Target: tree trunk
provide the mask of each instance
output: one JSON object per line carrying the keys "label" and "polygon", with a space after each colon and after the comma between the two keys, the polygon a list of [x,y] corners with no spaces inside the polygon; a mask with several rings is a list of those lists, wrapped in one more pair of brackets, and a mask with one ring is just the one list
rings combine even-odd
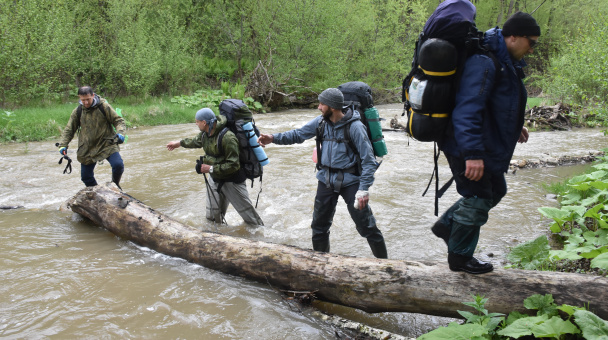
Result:
{"label": "tree trunk", "polygon": [[193,227],[182,224],[152,209],[136,199],[122,192],[112,183],[83,189],[67,202],[72,211],[84,216],[122,238],[171,256],[179,257],[212,269],[264,283],[280,289],[313,292],[318,299],[371,312],[409,312],[451,317],[460,317],[456,310],[467,310],[462,302],[472,300],[471,294],[481,294],[489,299],[485,307],[492,312],[508,313],[514,310],[535,314],[524,309],[522,300],[534,294],[552,294],[557,304],[568,304],[576,306],[590,305],[590,309],[605,320],[608,316],[608,278],[566,273],[495,269],[492,273],[473,275],[450,271],[445,263],[361,258],[317,252],[292,246],[262,242],[201,231]]}

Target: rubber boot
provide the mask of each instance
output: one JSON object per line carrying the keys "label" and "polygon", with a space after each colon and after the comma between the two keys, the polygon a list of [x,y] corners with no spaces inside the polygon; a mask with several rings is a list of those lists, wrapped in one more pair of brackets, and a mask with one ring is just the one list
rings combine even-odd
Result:
{"label": "rubber boot", "polygon": [[433,226],[431,229],[434,235],[444,240],[447,246],[449,241],[450,235],[450,231],[448,227],[443,222],[439,221],[437,221]]}
{"label": "rubber boot", "polygon": [[371,241],[368,238],[368,243],[372,251],[373,255],[377,258],[381,258],[386,259],[388,258],[387,253],[387,249],[384,240],[380,241],[381,242]]}
{"label": "rubber boot", "polygon": [[313,245],[313,249],[316,251],[325,252],[329,252],[330,250],[330,244],[329,239],[324,239],[322,240],[314,240],[312,241]]}
{"label": "rubber boot", "polygon": [[122,189],[120,185],[119,185],[122,175],[123,174],[118,174],[112,173],[112,182],[113,182],[118,186],[121,191]]}
{"label": "rubber boot", "polygon": [[493,269],[493,264],[480,261],[473,257],[470,257],[453,253],[448,253],[448,262],[450,270],[455,271],[463,271],[467,273],[474,274],[481,274],[491,272]]}

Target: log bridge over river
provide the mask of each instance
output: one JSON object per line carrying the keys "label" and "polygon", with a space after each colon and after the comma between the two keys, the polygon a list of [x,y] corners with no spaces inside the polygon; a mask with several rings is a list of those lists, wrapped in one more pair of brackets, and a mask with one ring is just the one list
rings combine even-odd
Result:
{"label": "log bridge over river", "polygon": [[286,290],[312,292],[318,299],[371,312],[410,312],[449,317],[460,317],[456,310],[463,309],[462,302],[471,300],[471,294],[481,294],[489,299],[485,307],[492,312],[508,313],[515,310],[525,313],[536,313],[523,308],[523,300],[534,294],[552,294],[557,305],[587,306],[601,318],[608,320],[608,278],[596,276],[568,273],[496,269],[491,273],[476,275],[450,271],[446,263],[364,258],[317,252],[292,246],[262,242],[202,231],[174,220],[158,212],[120,190],[112,183],[83,189],[67,202],[72,211],[83,216],[120,237],[170,256],[179,257],[200,265],[229,274],[243,277]]}

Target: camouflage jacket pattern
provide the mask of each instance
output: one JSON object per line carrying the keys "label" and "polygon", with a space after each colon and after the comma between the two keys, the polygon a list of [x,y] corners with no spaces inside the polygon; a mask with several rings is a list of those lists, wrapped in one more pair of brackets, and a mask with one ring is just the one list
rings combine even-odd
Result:
{"label": "camouflage jacket pattern", "polygon": [[[72,111],[69,121],[62,134],[59,147],[67,147],[78,131],[78,139],[77,160],[83,164],[88,165],[107,158],[112,154],[120,150],[115,138],[116,132],[125,135],[126,126],[123,118],[119,116],[106,100],[97,96],[99,104],[86,108],[82,107],[82,112],[78,120],[77,108]],[[100,104],[104,106],[105,116],[99,108]]]}
{"label": "camouflage jacket pattern", "polygon": [[205,132],[200,132],[196,137],[184,139],[180,141],[180,146],[187,148],[203,148],[205,155],[203,163],[209,165],[213,166],[213,171],[210,176],[215,180],[228,180],[237,175],[240,168],[239,153],[239,145],[237,137],[230,131],[226,132],[222,139],[222,151],[218,150],[218,145],[217,145],[219,133],[225,127],[227,122],[226,118],[222,116],[218,116],[217,123],[212,135],[208,136]]}

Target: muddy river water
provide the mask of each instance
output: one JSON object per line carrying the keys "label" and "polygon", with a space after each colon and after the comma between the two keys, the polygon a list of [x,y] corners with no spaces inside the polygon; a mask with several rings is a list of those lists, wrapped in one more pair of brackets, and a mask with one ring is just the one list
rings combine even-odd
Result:
{"label": "muddy river water", "polygon": [[[70,154],[74,159],[74,172],[68,175],[64,173],[54,141],[0,145],[0,205],[24,206],[0,213],[0,338],[31,338],[238,339],[335,339],[334,328],[313,316],[310,312],[286,300],[271,287],[204,268],[181,259],[170,257],[121,239],[72,213],[60,211],[59,207],[82,187],[79,164],[75,159],[76,141],[71,142]],[[311,248],[310,227],[316,182],[311,156],[315,140],[292,146],[269,145],[266,150],[271,162],[266,167],[257,209],[266,225],[257,229],[243,225],[239,215],[230,207],[226,219],[229,225],[214,225],[204,219],[204,179],[194,171],[195,161],[202,151],[181,148],[169,153],[164,146],[168,141],[194,136],[198,129],[192,124],[129,129],[129,142],[121,148],[126,168],[121,185],[126,192],[155,209],[183,223],[207,230],[263,241]],[[370,202],[380,228],[385,236],[390,259],[446,260],[446,246],[428,230],[435,220],[433,195],[421,196],[432,172],[433,144],[414,141],[401,132],[384,132],[389,151],[378,171],[370,193]],[[541,184],[557,181],[582,171],[589,165],[517,170],[516,174],[506,174],[509,193],[491,213],[488,223],[482,228],[478,254],[498,266],[502,265],[510,247],[538,236],[547,229],[536,209],[541,206],[555,206],[556,201],[547,196]],[[579,156],[606,146],[606,137],[598,129],[583,129],[565,132],[534,132],[527,144],[518,145],[514,159],[567,155]],[[413,337],[447,323],[446,319],[407,313],[368,314],[354,309],[322,304],[327,311],[392,332]],[[367,242],[358,235],[341,199],[331,232],[332,253],[371,258]],[[298,127],[319,114],[317,110],[287,110],[256,116],[257,125],[265,133],[279,132]],[[401,105],[379,105],[381,116],[389,119],[402,113]],[[459,197],[453,186],[440,201],[441,212]],[[110,168],[107,163],[96,168],[98,182],[110,181]],[[447,180],[449,173],[445,160],[440,158],[440,182]],[[257,181],[249,193],[254,201],[261,189]]]}

